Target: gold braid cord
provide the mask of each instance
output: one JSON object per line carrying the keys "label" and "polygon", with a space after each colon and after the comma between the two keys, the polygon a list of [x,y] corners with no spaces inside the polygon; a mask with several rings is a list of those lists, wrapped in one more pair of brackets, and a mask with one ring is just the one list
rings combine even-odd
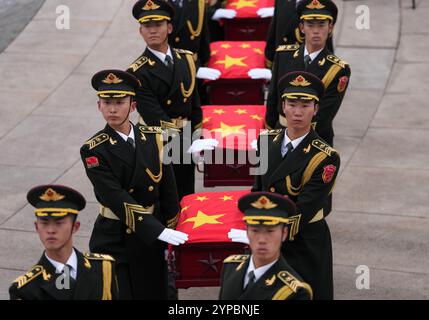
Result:
{"label": "gold braid cord", "polygon": [[187,21],[187,25],[190,33],[191,35],[191,40],[195,39],[197,37],[201,34],[203,23],[205,15],[204,10],[205,12],[205,0],[198,0],[198,24],[196,29],[194,29],[190,20]]}
{"label": "gold braid cord", "polygon": [[189,98],[192,94],[194,90],[195,85],[196,73],[196,69],[195,64],[193,60],[192,55],[186,54],[186,56],[191,74],[191,84],[188,90],[185,89],[183,82],[181,82],[181,91],[184,98]]}

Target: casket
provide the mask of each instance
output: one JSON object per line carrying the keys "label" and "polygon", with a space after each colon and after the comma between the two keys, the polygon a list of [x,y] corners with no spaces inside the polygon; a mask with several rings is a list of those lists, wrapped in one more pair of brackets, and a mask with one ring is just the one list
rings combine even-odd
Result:
{"label": "casket", "polygon": [[[202,106],[203,114],[203,137],[209,139],[216,139],[219,145],[212,151],[205,151],[203,161],[204,187],[225,186],[251,186],[254,182],[254,176],[252,172],[259,164],[255,151],[251,145],[252,141],[257,139],[261,131],[264,130],[264,119],[266,107],[262,105],[234,105],[228,106],[218,105]],[[201,165],[197,166],[201,171]]]}
{"label": "casket", "polygon": [[274,6],[274,0],[227,0],[225,8],[228,9],[232,9],[237,11],[237,16],[233,19],[225,19],[224,21],[225,39],[232,41],[244,41],[259,40],[264,41],[266,40],[271,20],[271,18],[261,18],[257,13],[258,9]]}
{"label": "casket", "polygon": [[248,76],[248,72],[252,69],[257,68],[265,68],[264,50],[266,45],[264,41],[219,41],[210,44],[211,50],[211,57],[207,67],[218,69],[222,74],[218,80],[206,82],[207,87],[209,104],[223,105],[246,104],[264,104],[264,93],[266,81],[259,79],[252,79]]}
{"label": "casket", "polygon": [[181,202],[182,211],[180,215],[176,229],[189,234],[189,240],[184,244],[173,248],[175,257],[176,287],[179,288],[219,286],[220,273],[222,268],[223,260],[230,255],[235,254],[243,254],[248,251],[245,244],[231,242],[227,235],[231,228],[240,229],[245,229],[245,225],[242,219],[243,215],[237,208],[237,201],[242,195],[247,194],[250,190],[239,190],[235,191],[215,192],[203,192],[190,195],[184,197]]}

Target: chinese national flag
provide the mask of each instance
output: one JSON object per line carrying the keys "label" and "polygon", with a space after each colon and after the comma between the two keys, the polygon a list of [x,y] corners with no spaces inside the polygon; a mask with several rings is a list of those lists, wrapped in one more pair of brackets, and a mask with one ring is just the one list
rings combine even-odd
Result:
{"label": "chinese national flag", "polygon": [[252,140],[257,139],[260,133],[264,128],[264,120],[266,107],[263,105],[233,105],[229,106],[221,105],[211,105],[207,106],[202,106],[203,114],[203,120],[204,138],[210,138],[217,139],[219,143],[218,148],[241,150],[251,150],[251,145]]}
{"label": "chinese national flag", "polygon": [[183,197],[181,204],[182,209],[176,229],[189,235],[188,243],[221,242],[232,242],[228,237],[228,233],[231,228],[242,229],[246,229],[245,225],[242,219],[243,215],[238,209],[237,202],[240,197],[250,192],[249,190],[239,190],[237,191],[211,192],[202,192],[193,194]]}
{"label": "chinese national flag", "polygon": [[257,11],[262,8],[270,7],[274,7],[274,0],[227,0],[226,4],[225,9],[232,9],[237,11],[236,18],[259,18]]}
{"label": "chinese national flag", "polygon": [[257,68],[265,68],[265,62],[264,51],[266,43],[265,41],[250,41],[246,42],[238,41],[219,41],[210,43],[211,56],[208,67],[218,69],[221,73],[221,79],[249,79],[248,72],[250,69]]}

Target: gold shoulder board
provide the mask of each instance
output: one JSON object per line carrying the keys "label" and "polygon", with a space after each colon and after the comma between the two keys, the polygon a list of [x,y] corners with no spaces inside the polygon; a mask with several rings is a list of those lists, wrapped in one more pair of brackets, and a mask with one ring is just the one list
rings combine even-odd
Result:
{"label": "gold shoulder board", "polygon": [[268,130],[261,132],[261,135],[276,135],[280,134],[283,129],[271,129],[273,130]]}
{"label": "gold shoulder board", "polygon": [[318,149],[325,153],[329,156],[333,155],[331,154],[337,151],[321,140],[319,139],[317,139],[312,141],[312,146],[313,146]]}
{"label": "gold shoulder board", "polygon": [[301,281],[294,277],[293,275],[286,271],[280,271],[277,276],[280,280],[288,286],[296,293],[298,288],[300,287],[304,287],[304,286]]}
{"label": "gold shoulder board", "polygon": [[115,261],[115,259],[111,256],[106,254],[90,253],[84,253],[84,257],[91,260],[100,260]]}
{"label": "gold shoulder board", "polygon": [[173,50],[179,53],[185,54],[189,54],[191,55],[195,54],[191,51],[182,49],[174,48]]}
{"label": "gold shoulder board", "polygon": [[339,66],[344,69],[348,63],[346,61],[339,58],[334,55],[329,55],[325,58],[329,61]]}
{"label": "gold shoulder board", "polygon": [[277,52],[284,51],[294,51],[298,50],[300,46],[295,44],[291,44],[293,45],[282,45],[278,46],[276,50]]}
{"label": "gold shoulder board", "polygon": [[105,134],[107,133],[103,133],[91,139],[84,143],[89,146],[89,150],[90,150],[103,143],[109,140],[109,135]]}
{"label": "gold shoulder board", "polygon": [[41,265],[35,265],[30,271],[14,280],[13,283],[17,283],[17,289],[19,289],[21,288],[39,276],[43,273],[44,269]]}
{"label": "gold shoulder board", "polygon": [[158,133],[163,134],[164,132],[163,128],[162,128],[158,126],[140,126],[139,129],[141,132],[142,133]]}
{"label": "gold shoulder board", "polygon": [[137,71],[139,68],[147,63],[152,66],[155,64],[155,61],[154,61],[150,59],[145,56],[142,56],[139,58],[131,64],[128,68],[128,70],[131,69],[133,73],[134,72]]}
{"label": "gold shoulder board", "polygon": [[249,255],[232,255],[228,257],[224,260],[224,263],[241,263],[245,261],[249,258]]}

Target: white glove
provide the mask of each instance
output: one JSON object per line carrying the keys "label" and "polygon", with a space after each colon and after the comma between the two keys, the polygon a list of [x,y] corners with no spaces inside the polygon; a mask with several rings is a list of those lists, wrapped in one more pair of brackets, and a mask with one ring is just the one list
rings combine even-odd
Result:
{"label": "white glove", "polygon": [[252,139],[251,146],[252,149],[257,151],[258,150],[257,141],[255,138],[253,141]]}
{"label": "white glove", "polygon": [[199,153],[204,150],[214,150],[214,148],[220,143],[215,139],[196,139],[198,140],[194,140],[192,144],[189,148],[187,152],[188,153]]}
{"label": "white glove", "polygon": [[185,243],[188,239],[188,234],[178,231],[169,228],[165,228],[162,232],[158,237],[159,240],[166,242],[173,245],[177,245]]}
{"label": "white glove", "polygon": [[262,18],[264,18],[273,17],[274,13],[274,7],[265,7],[267,8],[262,8],[257,11],[257,14]]}
{"label": "white glove", "polygon": [[232,242],[238,242],[242,243],[249,244],[249,239],[248,239],[246,230],[237,229],[231,228],[228,234],[228,238],[231,239]]}
{"label": "white glove", "polygon": [[262,68],[255,68],[248,71],[248,74],[251,79],[264,79],[270,81],[272,76],[271,70],[270,69]]}
{"label": "white glove", "polygon": [[213,68],[201,67],[197,70],[196,78],[201,79],[212,80],[216,80],[220,77],[221,73],[219,70]]}
{"label": "white glove", "polygon": [[211,19],[215,21],[217,21],[221,19],[231,19],[235,18],[236,14],[237,14],[236,10],[230,9],[217,9]]}

